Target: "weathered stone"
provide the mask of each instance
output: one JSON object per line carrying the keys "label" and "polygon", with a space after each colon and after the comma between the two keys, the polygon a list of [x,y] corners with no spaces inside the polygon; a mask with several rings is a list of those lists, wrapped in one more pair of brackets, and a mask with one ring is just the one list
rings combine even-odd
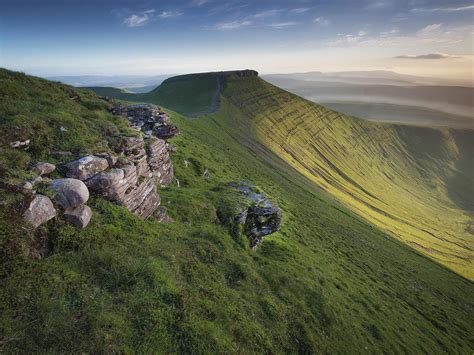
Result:
{"label": "weathered stone", "polygon": [[124,170],[115,168],[108,171],[99,173],[95,175],[91,178],[85,181],[87,187],[94,191],[101,192],[106,190],[112,187],[117,186],[121,184],[124,177]]}
{"label": "weathered stone", "polygon": [[108,163],[109,167],[114,167],[117,162],[118,158],[118,157],[109,153],[95,153],[94,156],[106,159]]}
{"label": "weathered stone", "polygon": [[93,176],[98,173],[103,171],[108,168],[109,165],[106,159],[90,155],[74,161],[70,162],[63,167],[66,169],[66,175],[68,178],[72,178],[81,180],[85,180]]}
{"label": "weathered stone", "polygon": [[86,205],[81,205],[71,209],[66,209],[64,212],[64,216],[67,221],[72,224],[78,228],[83,229],[88,225],[91,219],[92,215],[92,211],[90,207]]}
{"label": "weathered stone", "polygon": [[264,237],[279,230],[282,220],[282,211],[265,196],[261,193],[257,192],[254,185],[248,184],[244,182],[238,183],[233,182],[228,184],[228,186],[233,188],[240,192],[247,201],[247,205],[241,206],[234,218],[232,223],[242,225],[244,232],[250,240],[250,247],[255,250],[260,243],[262,242]]}
{"label": "weathered stone", "polygon": [[28,208],[24,211],[23,216],[26,222],[27,222],[36,228],[37,227],[55,217],[57,212],[53,204],[50,199],[46,196],[38,194],[34,196],[32,200],[28,204]]}
{"label": "weathered stone", "polygon": [[155,136],[161,139],[169,139],[175,136],[179,133],[179,130],[175,125],[169,124],[165,125],[160,125],[154,128],[153,132]]}
{"label": "weathered stone", "polygon": [[28,147],[30,142],[30,140],[28,139],[24,141],[16,141],[12,142],[9,144],[11,148],[21,148]]}
{"label": "weathered stone", "polygon": [[245,222],[244,229],[250,240],[250,248],[255,249],[261,243],[264,237],[279,230],[282,219],[282,214],[280,209],[275,207],[268,207],[250,206],[247,213],[247,217]]}
{"label": "weathered stone", "polygon": [[57,179],[52,182],[52,188],[55,194],[54,199],[63,209],[67,209],[74,208],[86,203],[89,198],[89,191],[86,185],[82,181],[75,179],[68,178],[66,179]]}
{"label": "weathered stone", "polygon": [[32,166],[32,170],[36,171],[39,175],[47,175],[53,172],[56,168],[57,167],[53,164],[46,162],[38,162]]}

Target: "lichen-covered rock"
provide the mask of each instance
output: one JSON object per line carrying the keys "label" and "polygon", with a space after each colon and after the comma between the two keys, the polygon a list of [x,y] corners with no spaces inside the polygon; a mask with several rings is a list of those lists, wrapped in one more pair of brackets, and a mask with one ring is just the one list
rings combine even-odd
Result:
{"label": "lichen-covered rock", "polygon": [[57,212],[52,202],[48,197],[43,195],[37,194],[29,202],[27,207],[23,214],[23,218],[30,224],[35,227],[35,228],[48,221],[56,216]]}
{"label": "lichen-covered rock", "polygon": [[32,166],[32,170],[36,171],[39,175],[47,175],[53,172],[56,168],[57,167],[53,164],[46,162],[38,162]]}
{"label": "lichen-covered rock", "polygon": [[72,224],[78,228],[83,229],[88,225],[91,219],[92,215],[92,211],[90,207],[86,205],[81,205],[74,208],[64,210],[64,217],[68,222]]}
{"label": "lichen-covered rock", "polygon": [[164,140],[156,138],[151,138],[149,142],[147,147],[148,159],[148,163],[153,174],[157,178],[157,182],[162,186],[167,186],[171,184],[173,180],[174,174],[173,167],[169,153],[168,146]]}
{"label": "lichen-covered rock", "polygon": [[81,181],[77,179],[65,178],[67,179],[61,179],[53,180],[51,187],[54,192],[54,199],[58,205],[60,205],[64,210],[69,209],[77,207],[84,204],[88,201],[89,197],[89,191],[86,185]]}
{"label": "lichen-covered rock", "polygon": [[231,224],[240,225],[250,242],[250,247],[255,250],[262,241],[264,237],[279,230],[282,220],[282,211],[273,202],[260,192],[258,192],[255,186],[244,182],[237,183],[233,182],[228,184],[228,186],[238,191],[243,198],[245,202],[237,202],[239,206]]}
{"label": "lichen-covered rock", "polygon": [[250,247],[255,250],[257,246],[261,243],[264,237],[279,230],[282,219],[282,214],[280,209],[273,206],[269,207],[251,206],[248,209],[244,227],[245,232],[250,239]]}
{"label": "lichen-covered rock", "polygon": [[179,133],[179,129],[174,125],[168,124],[164,125],[160,125],[156,126],[153,130],[153,134],[157,137],[161,139],[169,139],[175,136]]}
{"label": "lichen-covered rock", "polygon": [[86,180],[98,173],[106,170],[109,166],[107,159],[91,155],[90,155],[68,163],[63,167],[66,171],[66,177],[80,180]]}

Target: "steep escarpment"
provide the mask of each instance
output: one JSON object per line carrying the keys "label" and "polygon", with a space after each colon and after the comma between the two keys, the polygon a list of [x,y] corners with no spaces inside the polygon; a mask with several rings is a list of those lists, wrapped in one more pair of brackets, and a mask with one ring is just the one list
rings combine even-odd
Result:
{"label": "steep escarpment", "polygon": [[348,117],[307,101],[273,86],[257,78],[240,79],[233,76],[223,94],[227,101],[242,112],[242,117],[235,120],[245,120],[249,125],[238,125],[242,135],[251,135],[266,148],[285,161],[358,214],[423,253],[469,278],[473,279],[472,206],[472,187],[474,183],[472,152],[474,148],[474,132],[467,130],[431,129],[373,123]]}

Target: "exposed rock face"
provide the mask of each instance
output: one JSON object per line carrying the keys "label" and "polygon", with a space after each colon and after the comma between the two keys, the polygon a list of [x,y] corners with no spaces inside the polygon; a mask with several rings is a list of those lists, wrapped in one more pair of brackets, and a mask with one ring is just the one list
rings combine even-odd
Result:
{"label": "exposed rock face", "polygon": [[108,168],[109,165],[107,159],[95,156],[90,155],[77,160],[70,162],[63,167],[67,170],[65,174],[68,178],[78,179],[83,181]]}
{"label": "exposed rock face", "polygon": [[164,140],[152,137],[149,141],[147,148],[148,158],[148,164],[153,174],[156,178],[157,182],[162,186],[166,186],[172,183],[174,174],[173,170],[173,166],[171,160],[169,152],[169,146]]}
{"label": "exposed rock face", "polygon": [[162,139],[169,139],[179,133],[179,131],[177,127],[169,123],[169,116],[157,106],[149,104],[139,104],[127,105],[115,104],[112,109],[113,114],[127,117],[132,126],[133,127],[142,131],[148,136],[154,135],[155,136]]}
{"label": "exposed rock face", "polygon": [[43,175],[47,175],[53,172],[56,168],[57,167],[53,164],[45,162],[38,162],[32,166],[32,170],[36,171],[40,176]]}
{"label": "exposed rock face", "polygon": [[280,208],[279,208],[263,194],[256,191],[254,186],[243,182],[237,183],[234,182],[229,184],[229,186],[239,191],[247,201],[249,205],[248,207],[243,207],[239,213],[234,218],[235,223],[243,226],[244,233],[250,238],[250,247],[255,250],[262,241],[264,237],[279,230],[282,220],[282,213]]}
{"label": "exposed rock face", "polygon": [[255,250],[258,245],[262,242],[264,237],[279,230],[282,219],[282,214],[280,209],[276,207],[268,207],[250,206],[247,212],[247,216],[244,225],[244,229],[250,240],[250,247]]}
{"label": "exposed rock face", "polygon": [[125,207],[130,211],[143,218],[148,218],[153,214],[160,204],[160,198],[156,191],[156,184],[167,185],[171,183],[173,178],[173,170],[166,142],[160,139],[154,137],[150,138],[146,147],[143,137],[123,137],[118,147],[118,153],[123,154],[123,158],[119,159],[112,169],[98,173],[86,181],[86,185],[92,190],[111,201]]}
{"label": "exposed rock face", "polygon": [[75,179],[68,178],[66,179],[57,179],[52,182],[52,188],[55,194],[54,198],[57,204],[61,206],[64,210],[68,209],[72,209],[81,205],[85,204],[89,198],[89,191],[86,186],[82,181]]}
{"label": "exposed rock face", "polygon": [[33,198],[29,203],[27,208],[23,214],[23,218],[30,224],[35,227],[35,228],[48,221],[56,216],[57,212],[52,202],[48,197],[43,195],[37,194]]}
{"label": "exposed rock face", "polygon": [[83,229],[88,225],[91,219],[92,215],[92,211],[90,207],[86,205],[81,205],[72,209],[68,209],[64,211],[64,216],[67,221],[72,224],[78,228]]}

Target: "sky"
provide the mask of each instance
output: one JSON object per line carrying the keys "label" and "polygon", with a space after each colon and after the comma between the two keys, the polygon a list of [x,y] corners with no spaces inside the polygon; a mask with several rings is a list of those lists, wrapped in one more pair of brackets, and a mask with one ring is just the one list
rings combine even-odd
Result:
{"label": "sky", "polygon": [[143,0],[126,1],[122,0],[0,0],[0,67],[42,76],[63,75],[145,75],[170,74],[250,68],[264,74],[314,71],[391,70],[402,73],[465,80],[473,80],[474,36],[474,2],[467,0],[273,0]]}

